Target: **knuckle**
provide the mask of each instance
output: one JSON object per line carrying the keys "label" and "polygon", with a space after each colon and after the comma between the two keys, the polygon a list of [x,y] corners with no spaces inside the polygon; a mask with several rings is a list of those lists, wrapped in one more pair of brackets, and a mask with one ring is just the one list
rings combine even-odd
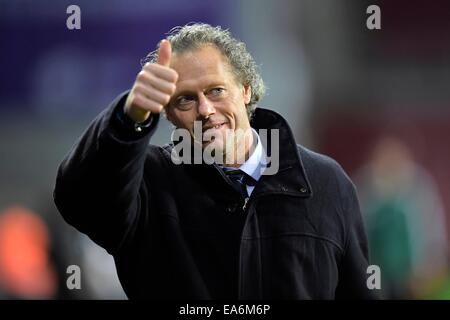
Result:
{"label": "knuckle", "polygon": [[155,63],[151,63],[146,67],[146,71],[147,70],[151,72],[155,72],[155,69],[156,71],[159,67],[159,65]]}
{"label": "knuckle", "polygon": [[144,65],[143,69],[147,70],[151,70],[152,68],[153,63],[149,62],[148,62]]}
{"label": "knuckle", "polygon": [[143,86],[138,82],[136,82],[133,91],[134,89],[134,93],[141,93],[143,89]]}
{"label": "knuckle", "polygon": [[142,81],[146,79],[147,75],[145,71],[143,70],[141,70],[138,74],[136,78],[138,81]]}
{"label": "knuckle", "polygon": [[163,97],[163,103],[166,104],[170,101],[170,95],[164,94]]}
{"label": "knuckle", "polygon": [[176,85],[172,83],[169,85],[169,86],[168,90],[171,95],[175,92],[176,88]]}
{"label": "knuckle", "polygon": [[137,95],[134,95],[130,98],[129,102],[131,107],[132,106],[137,106],[139,103],[139,97]]}
{"label": "knuckle", "polygon": [[173,83],[174,81],[175,83],[178,79],[178,74],[175,70],[171,69],[172,71],[171,75]]}
{"label": "knuckle", "polygon": [[157,113],[161,112],[162,108],[163,108],[162,104],[156,103],[152,105],[152,111],[155,112],[159,112]]}
{"label": "knuckle", "polygon": [[143,68],[143,70],[147,76],[155,73],[156,71],[157,73],[157,65],[153,63],[151,63],[147,65]]}
{"label": "knuckle", "polygon": [[134,100],[136,104],[142,104],[144,100],[144,97],[142,95],[138,94],[139,95],[135,95]]}

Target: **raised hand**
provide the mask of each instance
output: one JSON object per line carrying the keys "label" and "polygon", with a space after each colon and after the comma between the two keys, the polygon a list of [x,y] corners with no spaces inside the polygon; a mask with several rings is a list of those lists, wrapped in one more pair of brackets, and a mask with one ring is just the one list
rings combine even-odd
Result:
{"label": "raised hand", "polygon": [[169,67],[172,53],[170,41],[166,40],[162,40],[159,47],[157,63],[146,63],[137,76],[134,84],[126,100],[124,109],[126,114],[137,123],[141,123],[148,119],[151,113],[160,113],[170,100],[176,88],[176,82],[178,78],[177,72]]}

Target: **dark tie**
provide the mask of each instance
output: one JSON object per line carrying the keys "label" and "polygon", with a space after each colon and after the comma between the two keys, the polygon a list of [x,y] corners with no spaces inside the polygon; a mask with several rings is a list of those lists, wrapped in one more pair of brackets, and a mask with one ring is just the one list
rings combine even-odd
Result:
{"label": "dark tie", "polygon": [[233,184],[234,188],[239,192],[240,192],[243,197],[246,198],[248,197],[247,186],[253,186],[257,183],[256,182],[253,178],[241,170],[239,169],[223,167],[223,169],[228,178],[230,179]]}

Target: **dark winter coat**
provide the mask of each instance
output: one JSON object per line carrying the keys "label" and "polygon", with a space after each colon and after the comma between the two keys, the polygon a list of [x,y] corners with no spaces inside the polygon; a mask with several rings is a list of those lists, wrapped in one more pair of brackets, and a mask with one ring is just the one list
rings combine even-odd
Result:
{"label": "dark winter coat", "polygon": [[243,198],[237,193],[219,167],[215,165],[174,164],[170,157],[171,146],[159,147],[148,144],[159,118],[154,118],[151,126],[141,133],[132,133],[115,117],[122,108],[126,96],[122,95],[95,119],[59,167],[54,194],[56,205],[66,221],[88,236],[114,256],[120,281],[129,298],[142,298],[173,299],[177,298],[302,299],[371,298],[374,294],[366,286],[368,261],[367,242],[354,185],[335,161],[296,144],[287,122],[275,112],[258,108],[251,122],[253,129],[280,129],[280,165],[278,173],[261,177],[245,207]]}

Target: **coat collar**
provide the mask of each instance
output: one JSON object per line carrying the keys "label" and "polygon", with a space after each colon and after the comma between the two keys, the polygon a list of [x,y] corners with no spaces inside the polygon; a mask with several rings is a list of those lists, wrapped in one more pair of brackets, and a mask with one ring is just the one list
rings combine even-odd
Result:
{"label": "coat collar", "polygon": [[251,120],[251,125],[259,134],[263,128],[267,130],[267,138],[261,140],[268,156],[276,149],[271,145],[270,130],[279,130],[279,166],[278,171],[273,175],[263,175],[254,190],[255,196],[266,194],[273,193],[304,197],[310,197],[312,194],[312,189],[301,158],[299,150],[287,121],[279,114],[271,110],[261,108],[257,108]]}
{"label": "coat collar", "polygon": [[[278,130],[279,134],[279,167],[277,172],[272,175],[262,175],[255,187],[251,197],[256,197],[271,194],[282,194],[300,197],[311,197],[313,192],[302,161],[299,150],[287,121],[280,115],[274,111],[257,107],[250,123],[260,136],[263,129],[267,130],[267,139],[261,139],[266,154],[270,157],[272,150],[270,134],[271,130]],[[212,184],[223,182],[230,184],[219,166],[215,164],[209,165],[203,163],[198,165],[194,164],[184,165],[185,169],[189,172],[201,183]],[[220,173],[214,175],[211,170]]]}

